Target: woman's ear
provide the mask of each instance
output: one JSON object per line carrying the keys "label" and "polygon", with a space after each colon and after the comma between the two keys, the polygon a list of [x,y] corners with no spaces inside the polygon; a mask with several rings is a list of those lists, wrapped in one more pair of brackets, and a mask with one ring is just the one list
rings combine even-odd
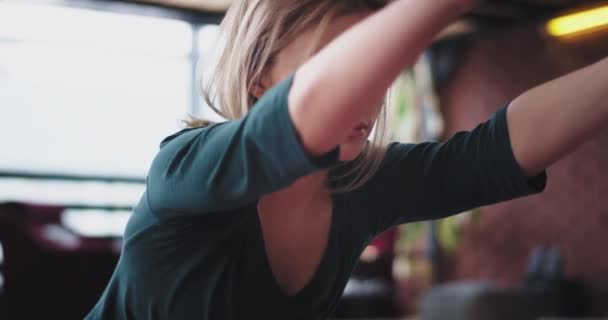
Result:
{"label": "woman's ear", "polygon": [[251,93],[254,97],[259,98],[257,99],[261,98],[268,89],[272,87],[272,81],[270,75],[266,74],[263,74],[254,84]]}
{"label": "woman's ear", "polygon": [[256,82],[253,86],[251,94],[256,98],[259,99],[266,91],[266,87],[260,82],[262,81],[256,81]]}

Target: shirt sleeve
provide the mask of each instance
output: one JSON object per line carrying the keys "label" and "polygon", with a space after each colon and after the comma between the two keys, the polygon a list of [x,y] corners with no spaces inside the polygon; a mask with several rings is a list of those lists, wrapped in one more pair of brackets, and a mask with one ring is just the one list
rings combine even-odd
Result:
{"label": "shirt sleeve", "polygon": [[527,177],[515,159],[511,146],[506,117],[507,107],[502,107],[490,120],[481,124],[471,131],[457,133],[445,143],[432,142],[417,144],[409,144],[395,143],[389,146],[382,165],[370,182],[357,192],[358,198],[364,199],[360,206],[367,211],[365,214],[374,224],[378,233],[394,225],[414,221],[437,219],[469,210],[475,208],[541,192],[545,188],[547,176],[545,171],[534,177]]}
{"label": "shirt sleeve", "polygon": [[203,128],[185,130],[164,140],[158,153],[153,162],[147,178],[147,194],[149,207],[158,215],[196,214],[234,209],[249,203],[262,195],[286,187],[296,179],[319,169],[326,168],[336,163],[339,157],[338,148],[320,157],[313,158],[308,155],[298,136],[288,111],[287,96],[291,87],[293,75],[267,92],[243,118]]}

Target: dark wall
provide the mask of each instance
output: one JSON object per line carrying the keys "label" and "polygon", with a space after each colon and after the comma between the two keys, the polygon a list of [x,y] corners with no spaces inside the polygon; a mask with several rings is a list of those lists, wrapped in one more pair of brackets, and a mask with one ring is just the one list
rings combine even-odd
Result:
{"label": "dark wall", "polygon": [[[452,279],[489,278],[507,286],[521,282],[531,248],[541,245],[557,245],[564,256],[567,275],[581,277],[593,292],[593,309],[596,314],[608,314],[608,124],[606,130],[548,169],[549,179],[547,189],[543,194],[483,208],[481,218],[477,223],[468,225],[456,254]],[[445,119],[445,135],[448,136],[459,130],[470,129],[487,118],[502,105],[527,89],[608,56],[608,31],[567,42],[560,42],[542,35],[537,24],[529,24],[476,36],[462,53],[461,61],[449,80],[440,90],[442,108]],[[544,124],[538,123],[538,129],[542,130]]]}

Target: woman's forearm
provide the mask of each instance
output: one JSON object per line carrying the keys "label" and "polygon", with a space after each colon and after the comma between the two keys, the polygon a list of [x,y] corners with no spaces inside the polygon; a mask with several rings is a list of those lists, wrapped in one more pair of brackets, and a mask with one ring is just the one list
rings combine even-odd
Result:
{"label": "woman's forearm", "polygon": [[537,174],[598,131],[608,125],[608,57],[597,63],[562,77],[539,86],[521,95],[512,102],[507,112],[507,117],[513,151],[516,159],[524,171],[530,175]]}
{"label": "woman's forearm", "polygon": [[431,42],[434,36],[459,15],[466,10],[468,0],[398,0],[359,23],[334,40],[298,70],[289,96],[290,112],[304,144],[311,153],[318,154],[323,153],[333,148],[344,139],[355,124],[369,116],[371,110],[379,106],[389,86],[404,68],[413,64],[419,55]]}

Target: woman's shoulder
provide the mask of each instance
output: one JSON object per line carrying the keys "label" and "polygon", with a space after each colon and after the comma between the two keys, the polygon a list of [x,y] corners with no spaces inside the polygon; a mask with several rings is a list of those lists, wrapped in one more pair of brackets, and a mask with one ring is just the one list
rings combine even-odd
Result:
{"label": "woman's shoulder", "polygon": [[161,148],[170,142],[180,137],[193,134],[199,134],[210,130],[218,126],[228,123],[229,122],[204,122],[206,123],[196,126],[188,127],[180,130],[166,137],[161,141],[160,146]]}

